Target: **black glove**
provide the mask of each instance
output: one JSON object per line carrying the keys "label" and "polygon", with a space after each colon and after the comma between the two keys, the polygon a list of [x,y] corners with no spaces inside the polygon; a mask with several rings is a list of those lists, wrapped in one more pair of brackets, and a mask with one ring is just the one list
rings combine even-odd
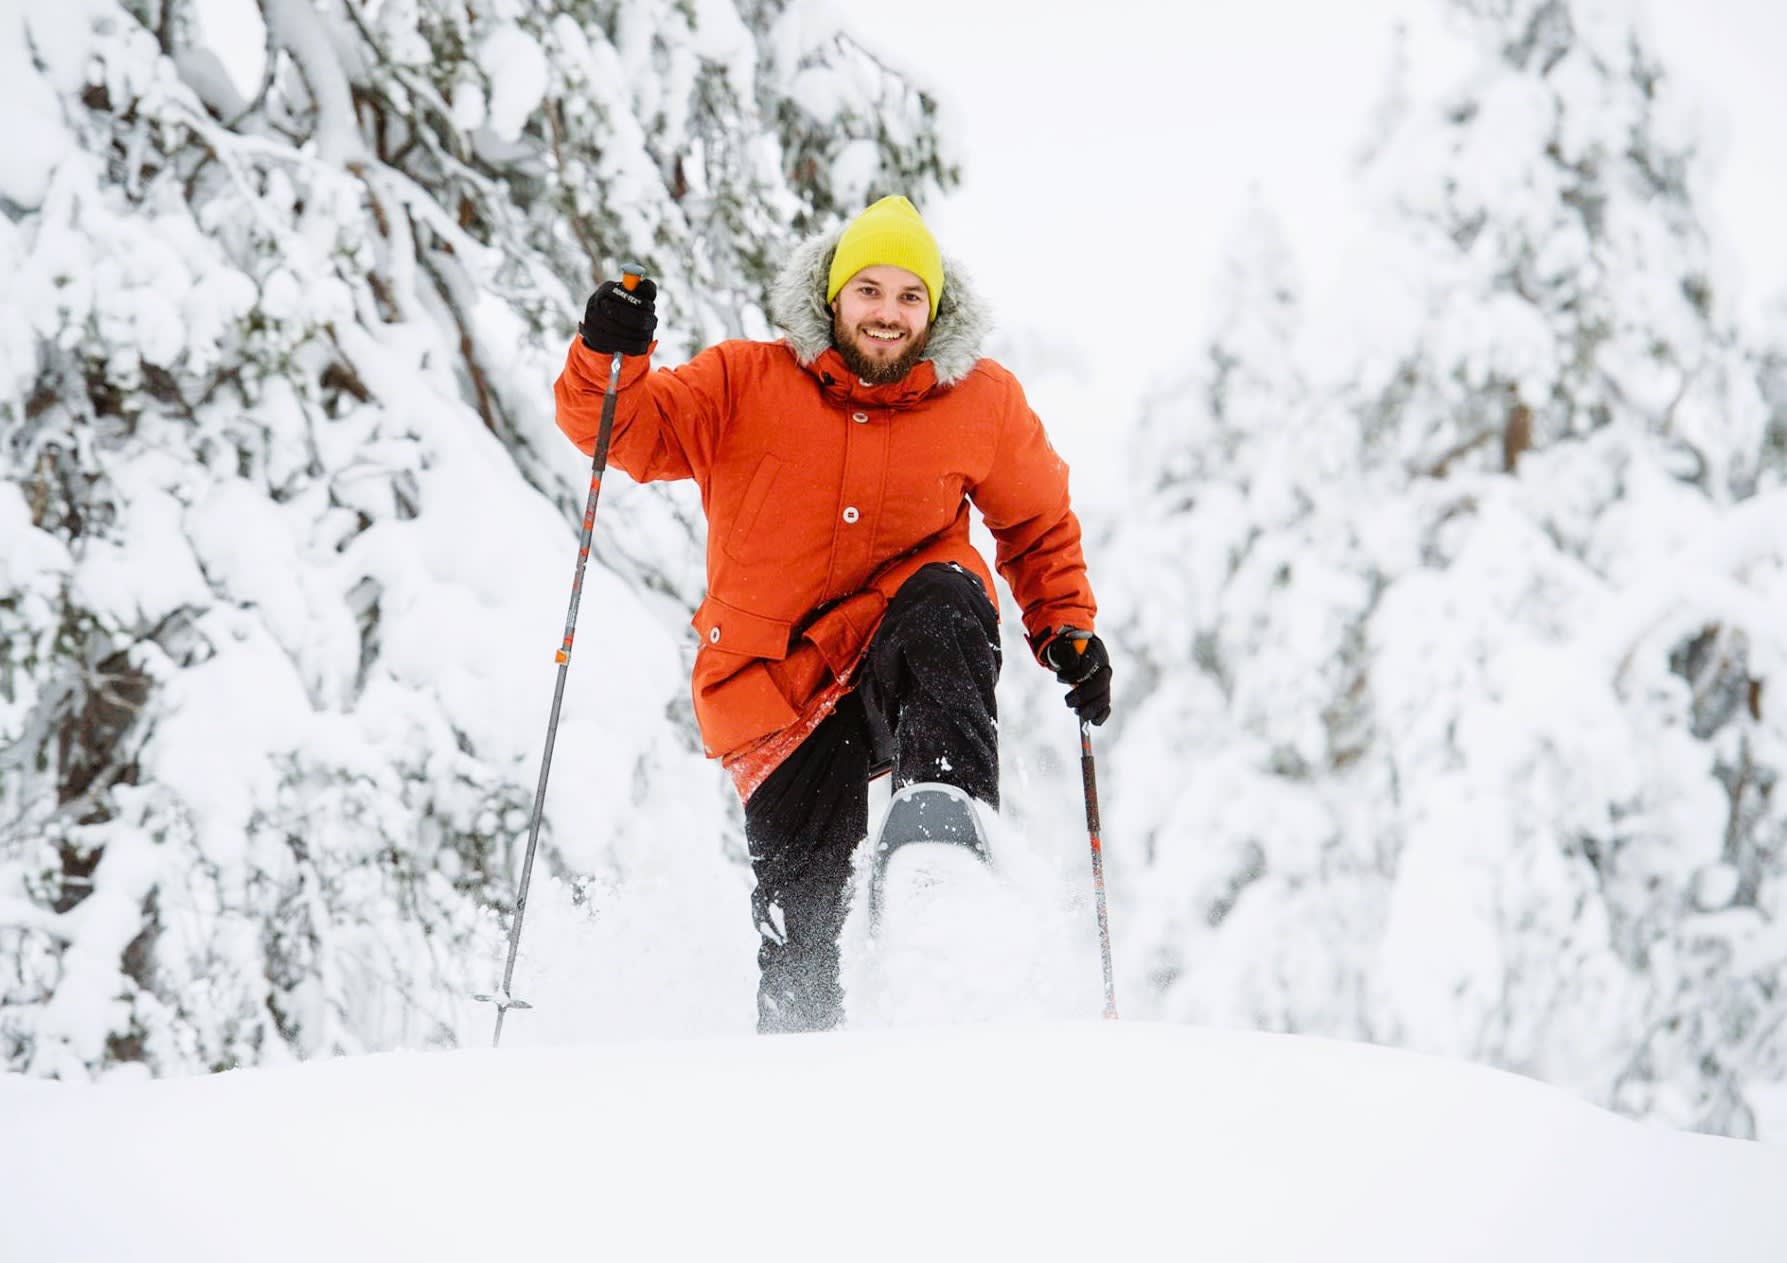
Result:
{"label": "black glove", "polygon": [[1098,635],[1064,627],[1048,634],[1039,656],[1061,683],[1072,686],[1066,697],[1066,703],[1081,719],[1096,726],[1104,723],[1111,711],[1112,667],[1107,650]]}
{"label": "black glove", "polygon": [[631,292],[615,281],[604,281],[589,299],[579,332],[586,347],[603,354],[645,355],[650,348],[657,321],[654,305],[657,289],[655,282],[642,278]]}

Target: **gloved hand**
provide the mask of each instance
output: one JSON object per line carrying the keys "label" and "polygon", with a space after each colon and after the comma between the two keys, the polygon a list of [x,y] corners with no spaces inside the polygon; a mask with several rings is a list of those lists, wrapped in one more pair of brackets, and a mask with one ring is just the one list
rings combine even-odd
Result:
{"label": "gloved hand", "polygon": [[1111,711],[1112,668],[1108,652],[1098,635],[1063,627],[1052,632],[1044,642],[1039,656],[1061,683],[1072,686],[1066,697],[1066,703],[1081,719],[1096,726],[1104,723]]}
{"label": "gloved hand", "polygon": [[604,281],[589,299],[579,332],[586,346],[602,354],[644,355],[649,350],[657,322],[654,305],[657,289],[655,282],[642,278],[631,292],[616,281]]}

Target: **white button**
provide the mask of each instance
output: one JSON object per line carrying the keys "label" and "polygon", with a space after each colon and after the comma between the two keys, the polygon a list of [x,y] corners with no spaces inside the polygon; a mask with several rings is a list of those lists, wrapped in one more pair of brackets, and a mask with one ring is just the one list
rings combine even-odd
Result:
{"label": "white button", "polygon": [[869,415],[863,412],[857,412],[852,415],[852,420],[857,423],[865,423],[869,421]]}
{"label": "white button", "polygon": [[860,514],[858,509],[854,506],[848,506],[843,511],[843,520],[847,523],[854,524],[859,520]]}
{"label": "white button", "polygon": [[710,629],[709,636],[710,643],[717,644],[721,638],[721,631],[720,626],[716,625]]}

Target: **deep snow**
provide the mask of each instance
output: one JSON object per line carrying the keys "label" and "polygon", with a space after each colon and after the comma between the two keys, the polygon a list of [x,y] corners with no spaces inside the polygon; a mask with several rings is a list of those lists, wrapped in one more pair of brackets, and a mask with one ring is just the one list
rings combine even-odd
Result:
{"label": "deep snow", "polygon": [[1126,1023],[1030,1024],[369,1057],[182,1080],[78,1086],[12,1077],[0,1081],[0,1258],[34,1263],[510,1259],[1173,1259],[1569,1263],[1587,1260],[1777,1262],[1787,1254],[1787,1150],[1636,1125],[1532,1081],[1440,1059],[1316,1039]]}

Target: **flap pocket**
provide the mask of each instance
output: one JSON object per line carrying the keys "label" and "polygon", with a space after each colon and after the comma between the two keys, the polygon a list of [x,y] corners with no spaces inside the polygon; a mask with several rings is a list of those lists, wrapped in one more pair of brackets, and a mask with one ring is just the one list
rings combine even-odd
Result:
{"label": "flap pocket", "polygon": [[743,660],[743,666],[735,673],[713,681],[704,680],[698,667],[694,690],[694,708],[708,757],[723,757],[795,722],[799,715],[774,682],[768,666],[761,661]]}
{"label": "flap pocket", "polygon": [[781,660],[789,651],[793,622],[754,614],[729,605],[710,595],[703,601],[691,622],[700,635],[703,650],[717,650],[756,659]]}

